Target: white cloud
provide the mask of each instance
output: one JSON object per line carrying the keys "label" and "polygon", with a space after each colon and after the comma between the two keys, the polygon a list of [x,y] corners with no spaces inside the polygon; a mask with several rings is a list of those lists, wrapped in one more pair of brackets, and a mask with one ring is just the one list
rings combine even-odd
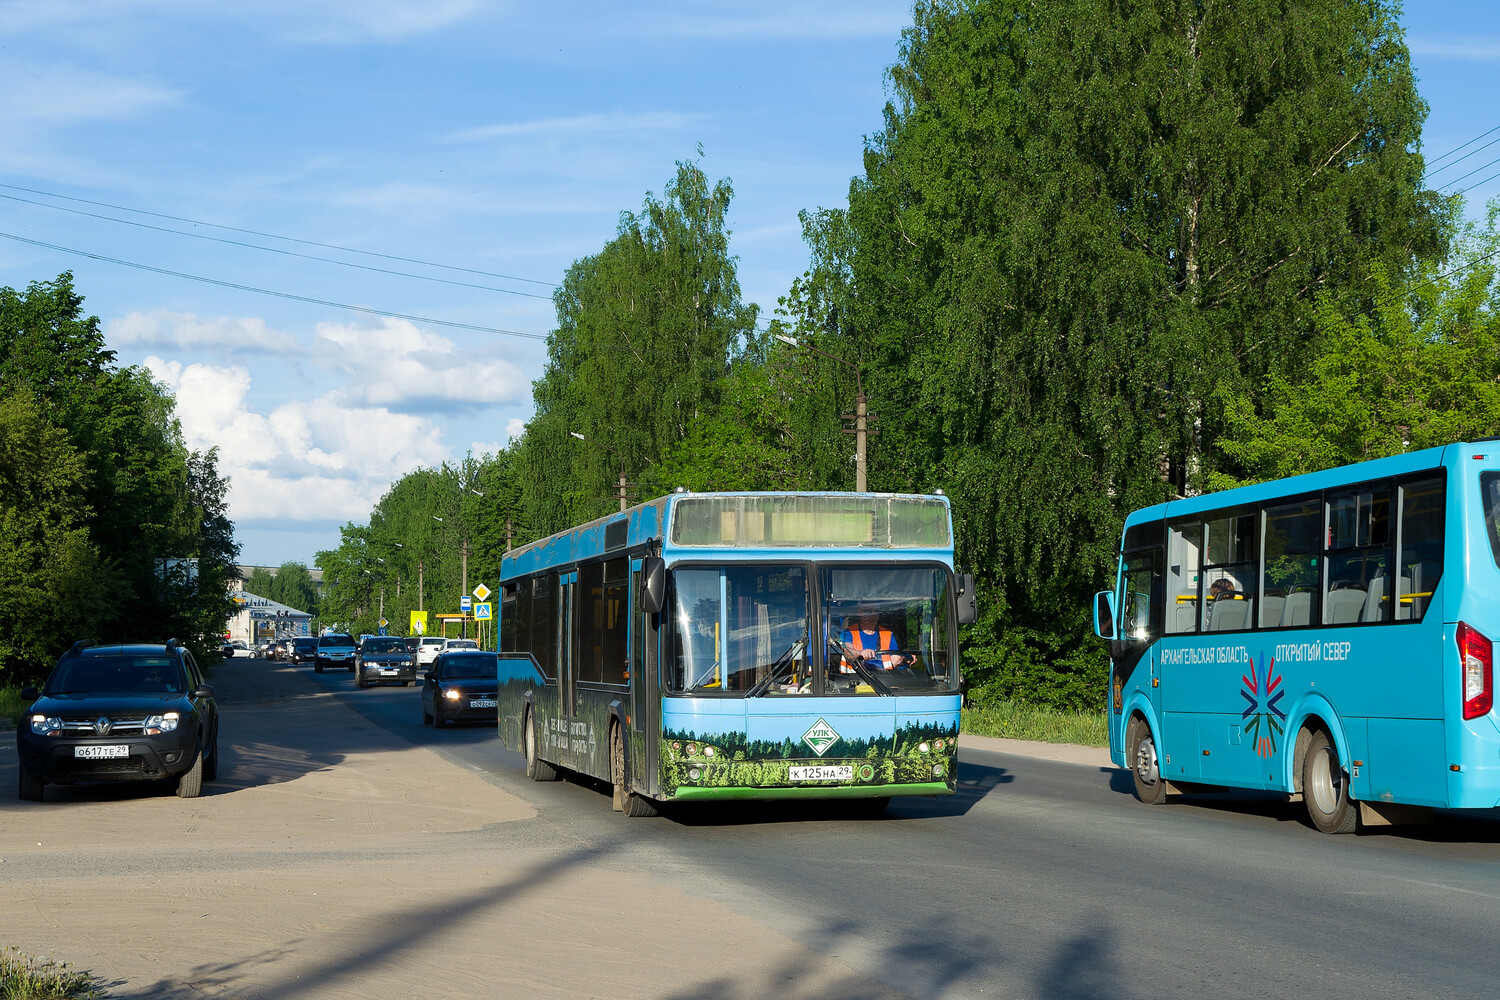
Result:
{"label": "white cloud", "polygon": [[293,337],[272,329],[259,317],[203,319],[194,314],[159,309],[148,312],[135,311],[105,324],[106,341],[111,345],[182,350],[206,349],[229,354],[270,351],[282,354],[301,353],[301,348]]}
{"label": "white cloud", "polygon": [[578,116],[486,125],[458,131],[443,138],[452,142],[470,142],[496,138],[521,137],[536,137],[553,140],[565,137],[588,136],[602,136],[626,132],[636,133],[644,131],[676,131],[695,125],[703,120],[703,116],[661,111],[630,114],[624,113],[603,114],[593,113]]}
{"label": "white cloud", "polygon": [[1416,56],[1427,56],[1484,61],[1500,60],[1500,38],[1473,38],[1456,41],[1432,39],[1408,36],[1407,42],[1411,53]]}
{"label": "white cloud", "polygon": [[509,361],[497,356],[506,349],[500,341],[486,342],[482,350],[462,350],[446,337],[421,329],[409,321],[386,318],[377,326],[323,323],[316,327],[326,361],[350,377],[348,384],[340,393],[352,401],[375,407],[455,409],[474,408],[512,402],[525,398],[530,393],[530,377]]}
{"label": "white cloud", "polygon": [[193,449],[219,448],[220,471],[231,480],[229,503],[232,519],[251,521],[277,519],[294,521],[363,520],[392,482],[414,467],[435,464],[449,458],[439,427],[430,419],[392,412],[384,408],[347,406],[334,393],[311,401],[296,400],[277,407],[268,414],[257,413],[246,405],[252,377],[244,366],[185,365],[152,356],[144,360],[145,366],[174,392],[185,441]]}
{"label": "white cloud", "polygon": [[473,441],[470,445],[470,453],[477,457],[496,454],[503,450],[505,446],[498,442],[489,442]]}
{"label": "white cloud", "polygon": [[179,101],[184,92],[142,79],[106,74],[80,66],[52,63],[42,64],[27,60],[10,58],[0,63],[0,91],[7,96],[0,104],[0,123],[43,123],[50,126],[83,122],[113,121],[135,117],[147,109]]}
{"label": "white cloud", "polygon": [[513,418],[507,424],[506,431],[508,442],[513,442],[519,439],[525,433],[526,427],[526,422],[519,418]]}

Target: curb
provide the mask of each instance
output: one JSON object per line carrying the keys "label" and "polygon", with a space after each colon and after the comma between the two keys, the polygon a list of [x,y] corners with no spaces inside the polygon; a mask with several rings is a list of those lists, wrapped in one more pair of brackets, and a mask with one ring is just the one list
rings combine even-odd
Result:
{"label": "curb", "polygon": [[1115,769],[1108,748],[1089,747],[1070,744],[1060,744],[1004,738],[994,738],[960,732],[959,740],[960,746],[984,751],[1017,755],[1058,762],[1094,766],[1107,769]]}

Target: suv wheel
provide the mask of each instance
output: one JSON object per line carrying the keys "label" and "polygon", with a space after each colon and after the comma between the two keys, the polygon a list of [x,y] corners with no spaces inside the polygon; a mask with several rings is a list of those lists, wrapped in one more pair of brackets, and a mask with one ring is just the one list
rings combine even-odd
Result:
{"label": "suv wheel", "polygon": [[19,800],[40,802],[43,798],[44,781],[38,776],[31,774],[22,767],[19,771],[18,796]]}
{"label": "suv wheel", "polygon": [[204,771],[203,755],[201,749],[196,752],[192,766],[179,776],[176,792],[177,796],[183,798],[194,798],[200,796]]}

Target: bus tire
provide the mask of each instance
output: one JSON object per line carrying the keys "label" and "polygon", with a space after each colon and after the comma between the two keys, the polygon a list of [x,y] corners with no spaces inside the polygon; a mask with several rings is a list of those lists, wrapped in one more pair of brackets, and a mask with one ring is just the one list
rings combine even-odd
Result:
{"label": "bus tire", "polygon": [[625,775],[625,759],[623,739],[620,724],[616,723],[611,726],[611,780],[613,788],[612,804],[615,811],[621,812],[628,817],[649,817],[658,815],[657,807],[653,800],[637,794],[630,790]]}
{"label": "bus tire", "polygon": [[524,727],[524,740],[526,767],[526,776],[532,780],[539,782],[556,781],[559,777],[557,769],[554,765],[541,759],[538,753],[538,743],[535,728],[535,718],[529,707],[526,712]]}
{"label": "bus tire", "polygon": [[1149,805],[1160,805],[1166,801],[1166,782],[1161,774],[1158,754],[1150,727],[1141,715],[1133,715],[1128,726],[1126,743],[1127,761],[1131,768],[1135,796],[1143,803]]}
{"label": "bus tire", "polygon": [[1338,756],[1337,750],[1328,734],[1323,729],[1315,729],[1311,732],[1303,763],[1302,784],[1303,798],[1310,820],[1319,831],[1328,834],[1347,834],[1355,831],[1357,823],[1357,807],[1349,796],[1348,780]]}

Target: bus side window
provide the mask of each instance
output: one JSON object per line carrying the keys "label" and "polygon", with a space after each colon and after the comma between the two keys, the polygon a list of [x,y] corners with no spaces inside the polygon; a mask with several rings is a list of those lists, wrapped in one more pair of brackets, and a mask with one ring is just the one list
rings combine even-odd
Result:
{"label": "bus side window", "polygon": [[1407,484],[1400,488],[1399,552],[1394,607],[1396,620],[1422,620],[1443,573],[1443,548],[1445,507],[1444,484],[1440,477]]}
{"label": "bus side window", "polygon": [[1196,633],[1198,626],[1199,557],[1202,534],[1202,522],[1195,522],[1170,528],[1168,537],[1165,630],[1167,634]]}
{"label": "bus side window", "polygon": [[1312,620],[1312,606],[1320,587],[1318,564],[1321,552],[1320,535],[1320,506],[1314,499],[1304,502],[1267,509],[1264,513],[1259,627],[1270,628],[1309,624]]}
{"label": "bus side window", "polygon": [[1254,587],[1259,563],[1258,554],[1259,527],[1257,515],[1247,513],[1210,520],[1205,526],[1202,606],[1199,610],[1202,631],[1230,631],[1251,628],[1254,622]]}
{"label": "bus side window", "polygon": [[1349,492],[1331,493],[1326,498],[1327,522],[1327,549],[1323,615],[1323,624],[1342,624],[1390,620],[1390,602],[1383,598],[1391,589],[1387,584],[1391,559],[1391,492],[1388,486],[1359,486]]}

